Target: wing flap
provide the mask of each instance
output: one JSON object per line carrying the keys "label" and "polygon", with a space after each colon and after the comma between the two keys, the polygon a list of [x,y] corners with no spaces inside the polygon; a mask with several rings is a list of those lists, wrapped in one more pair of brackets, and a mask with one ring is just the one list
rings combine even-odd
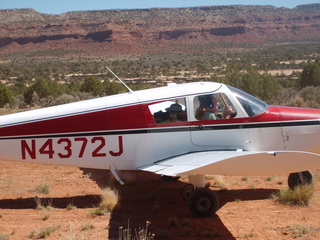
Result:
{"label": "wing flap", "polygon": [[320,167],[320,155],[308,152],[292,151],[280,151],[276,152],[258,151],[209,151],[205,152],[200,152],[190,153],[169,158],[165,160],[146,166],[140,168],[141,170],[153,172],[159,174],[171,176],[184,175],[204,174],[207,175],[222,175],[245,176],[257,176],[281,174],[315,169]]}

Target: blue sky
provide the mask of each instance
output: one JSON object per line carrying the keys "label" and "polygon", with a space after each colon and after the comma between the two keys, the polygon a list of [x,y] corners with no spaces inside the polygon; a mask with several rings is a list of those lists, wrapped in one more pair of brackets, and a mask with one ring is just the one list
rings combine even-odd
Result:
{"label": "blue sky", "polygon": [[305,4],[317,3],[318,0],[271,0],[267,1],[263,0],[199,0],[161,0],[157,1],[147,0],[48,0],[0,0],[0,9],[25,8],[32,8],[41,13],[59,14],[70,11],[91,10],[123,9],[153,8],[158,7],[169,7],[167,8],[177,7],[210,6],[219,5],[235,5],[239,4],[244,5],[272,5],[278,7],[294,8],[298,5]]}

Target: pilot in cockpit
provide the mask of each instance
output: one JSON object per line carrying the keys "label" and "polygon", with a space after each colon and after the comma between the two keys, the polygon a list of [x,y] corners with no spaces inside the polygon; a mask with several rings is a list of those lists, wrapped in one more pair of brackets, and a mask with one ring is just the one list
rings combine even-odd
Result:
{"label": "pilot in cockpit", "polygon": [[[222,106],[219,105],[221,105],[217,100],[215,96],[216,95],[205,95],[201,96],[198,96],[199,103],[199,107],[196,109],[195,116],[198,120],[208,120],[223,119],[227,119],[231,118],[235,116],[235,112],[233,110],[232,106],[226,103],[226,105],[222,104]],[[219,95],[216,96],[219,98]]]}
{"label": "pilot in cockpit", "polygon": [[217,119],[217,117],[215,113],[218,110],[219,106],[215,97],[214,98],[212,94],[211,96],[206,96],[200,101],[203,101],[204,105],[204,110],[203,108],[204,114],[203,112],[202,120],[213,120]]}

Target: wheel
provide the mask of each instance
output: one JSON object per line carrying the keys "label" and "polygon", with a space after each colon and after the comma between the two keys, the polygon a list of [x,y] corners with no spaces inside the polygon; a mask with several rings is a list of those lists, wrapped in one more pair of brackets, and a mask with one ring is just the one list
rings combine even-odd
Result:
{"label": "wheel", "polygon": [[[313,180],[312,179],[312,174],[308,171],[302,171],[304,172],[296,173],[291,173],[288,178],[288,185],[290,189],[294,189],[296,186],[308,184],[312,184]],[[301,179],[299,175],[299,173],[302,177]]]}
{"label": "wheel", "polygon": [[189,211],[193,214],[199,217],[209,217],[213,216],[216,211],[218,210],[219,202],[217,195],[211,190],[207,188],[198,188],[200,189],[196,189],[192,192],[191,193],[189,197],[188,202]]}
{"label": "wheel", "polygon": [[194,188],[193,184],[189,184],[185,186],[181,189],[180,193],[183,199],[187,201],[190,195],[194,190]]}

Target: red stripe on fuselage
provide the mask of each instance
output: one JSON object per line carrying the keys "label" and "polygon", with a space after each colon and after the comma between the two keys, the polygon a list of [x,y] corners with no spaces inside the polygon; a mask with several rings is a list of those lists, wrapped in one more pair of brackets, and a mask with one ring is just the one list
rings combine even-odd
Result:
{"label": "red stripe on fuselage", "polygon": [[[22,136],[46,134],[66,133],[85,132],[103,131],[112,130],[125,129],[148,128],[147,120],[153,119],[147,106],[139,104],[139,105],[105,110],[82,114],[77,114],[72,116],[62,117],[38,121],[36,119],[32,122],[19,124],[12,126],[4,127],[0,129],[0,137],[15,136]],[[24,122],[22,118],[20,122]]]}

